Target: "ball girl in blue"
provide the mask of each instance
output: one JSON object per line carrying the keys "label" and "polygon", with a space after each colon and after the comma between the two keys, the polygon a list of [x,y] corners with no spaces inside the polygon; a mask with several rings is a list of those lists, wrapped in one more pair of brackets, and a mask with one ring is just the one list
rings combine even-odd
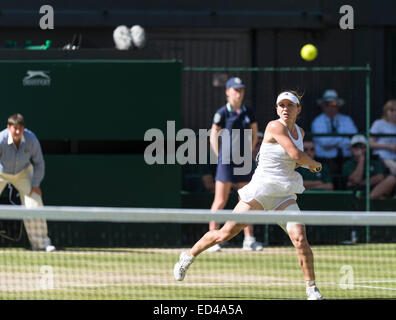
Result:
{"label": "ball girl in blue", "polygon": [[[251,153],[257,142],[258,127],[254,112],[251,108],[246,107],[243,103],[245,92],[245,86],[240,78],[234,77],[228,80],[226,84],[226,89],[227,103],[216,112],[213,118],[210,139],[210,144],[212,149],[218,158],[218,162],[215,180],[215,195],[211,210],[214,211],[224,209],[227,203],[232,187],[235,183],[237,190],[248,184],[252,177],[253,171],[253,166],[249,167],[252,169],[246,174],[235,174],[235,168],[245,166],[234,160],[232,154],[233,148],[239,148],[238,154],[245,159],[252,159],[252,157],[245,157],[244,153],[244,129],[252,129],[252,134],[251,141],[252,145],[250,151]],[[244,231],[245,236],[243,246],[244,250],[260,250],[263,248],[262,244],[256,241],[253,232],[253,225],[248,225]],[[229,134],[229,139],[220,139],[223,144],[219,143],[219,133],[223,128],[228,130],[223,130],[223,134]],[[220,225],[211,220],[209,226],[209,230],[218,230]],[[213,252],[221,249],[220,245],[215,245],[207,250]],[[238,129],[238,134],[232,133],[233,129]]]}

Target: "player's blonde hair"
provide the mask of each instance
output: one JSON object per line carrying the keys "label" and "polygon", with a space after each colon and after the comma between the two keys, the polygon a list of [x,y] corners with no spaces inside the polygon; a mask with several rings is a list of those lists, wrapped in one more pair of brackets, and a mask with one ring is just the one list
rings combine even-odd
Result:
{"label": "player's blonde hair", "polygon": [[392,109],[393,107],[396,108],[396,99],[391,99],[386,102],[383,108],[383,112],[382,117],[384,120],[388,121],[388,115],[387,117],[388,110]]}

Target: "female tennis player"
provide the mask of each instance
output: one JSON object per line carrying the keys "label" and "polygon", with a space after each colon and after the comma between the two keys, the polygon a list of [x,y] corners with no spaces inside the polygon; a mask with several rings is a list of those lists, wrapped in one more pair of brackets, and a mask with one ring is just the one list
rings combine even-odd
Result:
{"label": "female tennis player", "polygon": [[[296,194],[304,192],[302,176],[294,170],[297,166],[303,166],[314,172],[320,171],[322,167],[320,163],[310,158],[303,150],[303,143],[304,131],[295,123],[298,115],[302,111],[301,98],[295,91],[286,91],[278,95],[276,102],[276,109],[279,119],[269,122],[264,133],[264,139],[260,149],[259,162],[251,181],[244,187],[238,191],[240,200],[232,212],[241,213],[251,210],[286,210],[299,211]],[[306,293],[309,300],[321,300],[322,296],[315,284],[314,261],[312,252],[306,236],[305,226],[297,222],[289,222],[285,225],[280,225],[289,236],[297,252],[299,261],[306,283]],[[181,253],[178,261],[174,267],[174,278],[179,281],[184,279],[186,271],[197,256],[211,246],[228,241],[237,235],[247,225],[229,221],[219,230],[208,231],[190,250]]]}

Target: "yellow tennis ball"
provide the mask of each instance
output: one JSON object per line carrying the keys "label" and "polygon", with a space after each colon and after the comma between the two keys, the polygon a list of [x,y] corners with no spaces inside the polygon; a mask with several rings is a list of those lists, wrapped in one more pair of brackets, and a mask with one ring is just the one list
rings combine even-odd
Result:
{"label": "yellow tennis ball", "polygon": [[317,57],[318,51],[316,47],[314,45],[310,44],[307,44],[303,46],[300,52],[302,58],[307,61],[311,61],[315,59]]}

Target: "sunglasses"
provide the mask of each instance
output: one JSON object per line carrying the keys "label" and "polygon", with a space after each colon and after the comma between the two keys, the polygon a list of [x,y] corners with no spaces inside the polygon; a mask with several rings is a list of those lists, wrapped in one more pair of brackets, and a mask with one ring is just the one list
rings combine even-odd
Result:
{"label": "sunglasses", "polygon": [[352,148],[361,149],[367,148],[366,147],[366,145],[359,143],[352,145]]}
{"label": "sunglasses", "polygon": [[324,103],[324,106],[329,107],[333,107],[337,106],[337,102],[335,101],[328,101]]}

